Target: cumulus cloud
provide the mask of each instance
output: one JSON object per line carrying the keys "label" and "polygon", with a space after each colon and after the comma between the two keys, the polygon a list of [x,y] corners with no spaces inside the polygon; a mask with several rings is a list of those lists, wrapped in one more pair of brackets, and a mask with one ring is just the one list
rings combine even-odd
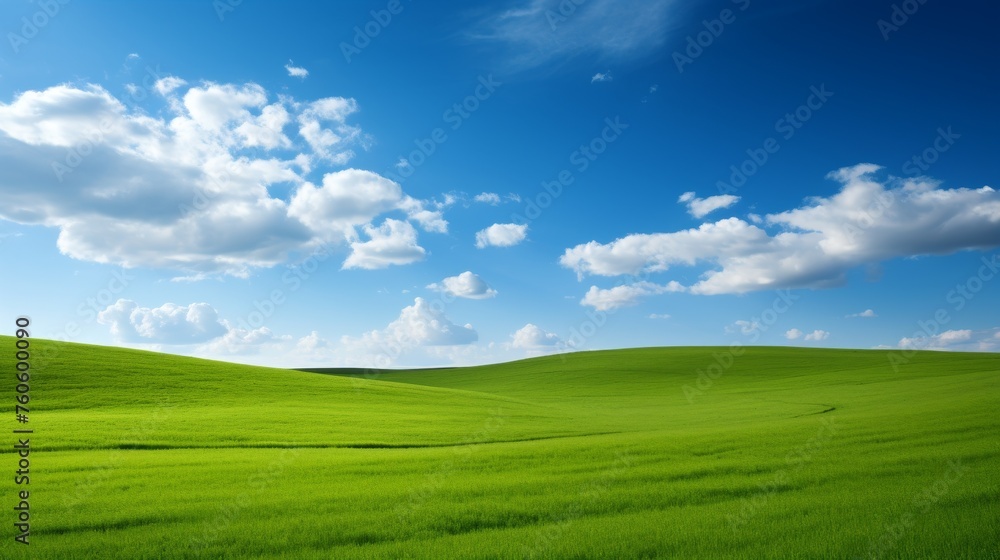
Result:
{"label": "cumulus cloud", "polygon": [[296,192],[288,207],[288,215],[297,219],[315,231],[331,230],[338,233],[351,231],[353,227],[369,223],[376,216],[400,207],[404,197],[400,185],[373,172],[354,169],[349,169],[325,174],[321,187],[309,183],[303,184]]}
{"label": "cumulus cloud", "polygon": [[466,271],[458,275],[443,279],[440,284],[435,283],[427,286],[428,289],[439,291],[463,298],[470,299],[487,299],[495,297],[498,292],[490,287],[480,276],[470,271]]}
{"label": "cumulus cloud", "polygon": [[290,62],[284,66],[289,76],[298,78],[305,79],[309,74],[308,70],[302,67],[298,67],[294,66],[292,61],[288,61]]}
{"label": "cumulus cloud", "polygon": [[803,339],[806,341],[820,341],[825,340],[830,336],[829,332],[821,330],[815,330],[810,333],[805,333],[799,329],[793,328],[785,332],[785,337],[789,340],[794,340]]}
{"label": "cumulus cloud", "polygon": [[591,79],[591,83],[600,82],[605,82],[612,81],[613,77],[611,76],[610,72],[603,73],[597,72]]}
{"label": "cumulus cloud", "polygon": [[492,246],[497,247],[507,247],[517,245],[526,238],[527,224],[495,224],[476,233],[476,247],[483,248]]}
{"label": "cumulus cloud", "polygon": [[811,333],[809,333],[804,336],[804,340],[809,341],[820,341],[825,340],[831,336],[829,332],[822,330],[815,330]]}
{"label": "cumulus cloud", "polygon": [[958,329],[945,331],[934,335],[927,332],[916,332],[910,337],[905,337],[900,340],[896,347],[907,349],[919,350],[973,351],[988,352],[1000,352],[1000,328],[995,328],[979,331],[974,331],[970,329]]}
{"label": "cumulus cloud", "polygon": [[227,334],[227,327],[220,319],[215,309],[207,303],[195,303],[185,306],[166,303],[156,308],[140,307],[135,301],[120,299],[99,313],[97,319],[100,324],[109,325],[111,333],[121,342],[172,344],[170,345],[193,344],[208,341]]}
{"label": "cumulus cloud", "polygon": [[928,178],[904,179],[889,177],[881,182],[874,178],[880,167],[866,164],[840,169],[829,176],[843,185],[835,196],[810,198],[805,206],[766,216],[766,225],[778,231],[774,233],[734,217],[678,232],[630,235],[606,244],[593,241],[566,249],[559,262],[582,278],[586,275],[616,276],[668,271],[671,267],[703,265],[710,267],[689,290],[696,294],[727,294],[787,288],[825,288],[843,285],[848,271],[858,266],[901,257],[948,254],[963,250],[992,248],[1000,245],[1000,193],[989,187],[944,189]]}
{"label": "cumulus cloud", "polygon": [[721,195],[711,196],[705,199],[697,198],[695,192],[686,192],[679,197],[678,202],[683,203],[687,206],[689,214],[699,219],[712,212],[721,209],[731,206],[739,201],[741,198],[733,195]]}
{"label": "cumulus cloud", "polygon": [[376,227],[369,225],[364,226],[365,235],[369,236],[369,241],[356,241],[351,243],[351,253],[342,265],[344,269],[358,268],[365,269],[375,269],[384,268],[391,265],[403,265],[412,263],[423,259],[427,252],[417,244],[417,234],[415,228],[407,222],[391,219],[386,219],[381,226]]}
{"label": "cumulus cloud", "polygon": [[296,346],[297,351],[312,354],[321,351],[333,349],[333,343],[322,337],[320,335],[317,331],[312,331],[309,335],[301,338],[297,341]]}
{"label": "cumulus cloud", "polygon": [[[57,248],[70,258],[133,267],[165,268],[194,273],[225,273],[244,276],[253,268],[277,266],[324,243],[347,245],[365,235],[406,237],[405,247],[392,246],[388,259],[367,254],[376,247],[362,244],[350,264],[364,268],[415,261],[423,253],[405,225],[373,226],[384,214],[401,214],[427,231],[444,232],[448,228],[439,208],[406,195],[399,185],[372,172],[353,169],[333,170],[327,166],[346,164],[366,136],[347,120],[359,109],[356,100],[337,97],[302,102],[284,94],[275,98],[259,85],[203,82],[193,86],[171,75],[155,82],[154,89],[169,100],[163,115],[152,116],[129,108],[99,85],[61,85],[17,95],[11,103],[0,102],[0,192],[4,202],[0,218],[22,224],[41,225],[59,230]],[[315,185],[308,175],[319,167],[323,180]]]}
{"label": "cumulus cloud", "polygon": [[154,90],[162,96],[166,96],[168,95],[177,89],[187,84],[187,82],[180,78],[172,76],[168,76],[157,80],[154,84]]}
{"label": "cumulus cloud", "polygon": [[478,334],[470,324],[457,325],[444,315],[444,311],[427,300],[417,297],[412,305],[403,309],[398,318],[381,330],[375,330],[365,333],[360,337],[342,337],[341,344],[347,352],[361,357],[368,366],[384,367],[392,364],[402,355],[420,348],[472,344],[478,340]]}
{"label": "cumulus cloud", "polygon": [[512,340],[511,345],[513,348],[529,350],[537,350],[555,347],[561,345],[562,341],[558,335],[548,332],[533,324],[529,323],[511,335]]}
{"label": "cumulus cloud", "polygon": [[726,328],[726,332],[738,332],[743,335],[752,335],[760,329],[761,325],[757,321],[737,320],[730,326]]}
{"label": "cumulus cloud", "polygon": [[488,192],[484,192],[475,196],[473,200],[476,202],[489,204],[492,205],[496,205],[500,204],[501,200],[500,196],[496,193]]}
{"label": "cumulus cloud", "polygon": [[951,330],[930,336],[926,335],[902,338],[898,344],[899,348],[942,350],[964,343],[971,341],[973,337],[973,330]]}
{"label": "cumulus cloud", "polygon": [[111,333],[119,342],[150,345],[158,348],[164,346],[191,346],[194,354],[208,357],[256,355],[265,352],[276,352],[280,354],[287,352],[293,339],[289,336],[279,336],[266,327],[252,328],[234,325],[222,318],[212,306],[206,303],[196,303],[181,306],[169,302],[154,308],[142,307],[132,300],[121,299],[98,313],[97,322],[108,326]]}
{"label": "cumulus cloud", "polygon": [[671,2],[667,0],[590,0],[586,2],[567,2],[559,0],[529,0],[515,9],[509,9],[490,15],[475,33],[477,39],[495,42],[507,47],[509,64],[516,69],[535,67],[556,60],[563,60],[582,55],[589,55],[608,60],[622,60],[645,54],[662,45],[668,28],[667,9]]}
{"label": "cumulus cloud", "polygon": [[871,309],[866,309],[865,311],[858,313],[847,315],[847,318],[874,318],[879,316]]}
{"label": "cumulus cloud", "polygon": [[298,116],[299,132],[318,157],[336,165],[345,165],[356,153],[346,146],[360,139],[362,135],[360,128],[346,123],[347,117],[358,111],[358,105],[354,99],[338,98],[325,98],[307,104]]}
{"label": "cumulus cloud", "polygon": [[[521,201],[521,197],[515,193],[509,193],[503,196],[493,192],[483,192],[472,197],[473,202],[487,204],[494,206],[504,203],[511,202],[519,203]],[[464,197],[464,193],[458,193],[458,197]]]}
{"label": "cumulus cloud", "polygon": [[581,305],[593,307],[598,310],[605,311],[613,310],[623,307],[635,305],[639,299],[646,296],[671,292],[679,292],[685,290],[680,284],[672,281],[664,286],[649,282],[640,282],[628,285],[617,286],[610,289],[600,289],[593,285],[580,302]]}
{"label": "cumulus cloud", "polygon": [[249,329],[238,327],[233,327],[227,324],[229,329],[224,335],[205,344],[199,349],[200,353],[212,356],[225,355],[233,356],[258,354],[266,350],[285,351],[292,338],[287,335],[278,336],[265,326],[254,329]]}

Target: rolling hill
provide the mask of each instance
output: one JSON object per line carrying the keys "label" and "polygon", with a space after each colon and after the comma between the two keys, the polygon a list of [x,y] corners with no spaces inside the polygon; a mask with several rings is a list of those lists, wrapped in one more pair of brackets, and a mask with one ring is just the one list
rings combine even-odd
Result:
{"label": "rolling hill", "polygon": [[[293,370],[253,367],[123,349],[33,340],[31,388],[31,545],[18,545],[9,534],[0,547],[3,558],[967,558],[1000,558],[1000,354],[920,352],[895,368],[884,351],[766,348],[655,348],[573,353],[480,367],[409,371]],[[16,466],[13,433],[4,451],[11,476]],[[2,487],[9,504],[20,489],[8,475]],[[16,429],[12,397],[1,407]],[[13,352],[6,352],[3,367],[14,371]],[[0,336],[0,344],[13,349],[13,338]]]}

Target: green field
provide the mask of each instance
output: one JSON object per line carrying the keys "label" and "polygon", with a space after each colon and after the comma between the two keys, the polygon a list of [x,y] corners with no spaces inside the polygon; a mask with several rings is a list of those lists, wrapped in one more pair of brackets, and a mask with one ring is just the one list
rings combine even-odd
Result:
{"label": "green field", "polygon": [[[480,367],[402,372],[309,372],[244,366],[120,349],[32,340],[29,424],[15,422],[13,372],[1,407],[8,427],[3,459],[3,558],[745,558],[1000,558],[1000,354],[921,352],[893,369],[888,352],[754,347],[731,354],[727,348],[658,348],[576,353]],[[14,485],[16,428],[31,427],[30,486]],[[30,489],[30,546],[15,543],[16,491]],[[14,370],[14,338],[0,337],[5,372]]]}

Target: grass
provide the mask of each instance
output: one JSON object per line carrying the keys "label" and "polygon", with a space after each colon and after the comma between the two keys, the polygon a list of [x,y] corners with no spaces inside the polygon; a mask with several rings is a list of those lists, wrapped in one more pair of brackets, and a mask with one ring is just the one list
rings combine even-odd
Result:
{"label": "grass", "polygon": [[[726,348],[660,348],[578,353],[482,367],[367,373],[355,370],[299,371],[252,367],[112,348],[33,340],[31,395],[31,546],[14,543],[11,506],[0,558],[737,558],[1000,558],[1000,355],[921,352],[894,371],[887,352],[756,347],[732,356]],[[12,433],[5,448],[2,496],[11,505],[16,491]],[[1,354],[5,371],[14,371],[13,350]],[[0,407],[14,428],[12,397]],[[13,339],[0,336],[0,347],[13,348]]]}

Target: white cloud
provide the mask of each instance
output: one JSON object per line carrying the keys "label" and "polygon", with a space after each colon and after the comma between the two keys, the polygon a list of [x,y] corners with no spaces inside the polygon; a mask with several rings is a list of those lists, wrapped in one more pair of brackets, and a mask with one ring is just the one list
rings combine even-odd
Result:
{"label": "white cloud", "polygon": [[187,82],[180,78],[172,76],[168,76],[157,80],[154,84],[154,89],[162,96],[166,96],[181,87],[187,84]]}
{"label": "white cloud", "polygon": [[243,122],[249,120],[251,114],[250,109],[261,109],[267,103],[267,95],[264,89],[256,84],[246,84],[242,86],[209,83],[202,87],[190,88],[183,98],[183,103],[192,121],[198,126],[211,131],[221,131],[224,126],[235,121]]}
{"label": "white cloud", "polygon": [[591,79],[591,83],[600,82],[608,82],[614,80],[610,72],[602,73],[598,72]]}
{"label": "white cloud", "polygon": [[145,308],[130,300],[120,299],[99,313],[97,319],[100,324],[109,325],[111,333],[120,341],[127,342],[157,343],[174,345],[199,343],[208,341],[226,334],[228,328],[220,320],[215,309],[206,303],[194,303],[184,307],[168,302],[157,308]]}
{"label": "white cloud", "polygon": [[495,224],[476,233],[476,245],[479,249],[491,246],[500,247],[507,247],[516,245],[526,238],[527,224],[522,225],[512,224]]}
{"label": "white cloud", "polygon": [[332,348],[333,344],[329,341],[321,337],[317,331],[311,331],[310,334],[298,340],[296,344],[296,349],[300,351],[311,353],[324,349]]}
{"label": "white cloud", "polygon": [[799,329],[795,328],[786,331],[785,336],[788,340],[794,340],[803,339],[806,341],[820,341],[825,340],[830,336],[829,332],[821,330],[815,330],[810,333],[805,333]]}
{"label": "white cloud", "polygon": [[663,320],[670,319],[672,315],[666,314],[657,314],[653,313],[655,314],[651,314],[647,317],[650,319],[657,320]]}
{"label": "white cloud", "polygon": [[435,283],[427,286],[430,289],[448,293],[457,297],[469,299],[488,299],[497,296],[497,291],[493,289],[479,276],[470,271],[466,271],[458,275],[443,279],[440,284]]}
{"label": "white cloud", "polygon": [[198,352],[204,355],[213,356],[223,355],[227,356],[252,355],[267,351],[285,351],[293,337],[287,335],[279,336],[266,327],[261,327],[249,330],[244,328],[229,326],[229,330],[221,337],[215,339],[200,347]]}
{"label": "white cloud", "polygon": [[607,244],[594,241],[567,249],[559,262],[582,277],[587,274],[610,276],[667,271],[671,266],[708,264],[711,268],[689,290],[696,294],[724,294],[787,288],[825,288],[844,284],[847,271],[862,265],[900,257],[947,254],[970,249],[983,249],[1000,245],[1000,193],[988,187],[943,189],[927,178],[874,180],[878,166],[865,164],[836,171],[829,176],[843,184],[840,192],[830,198],[811,198],[805,206],[765,217],[768,224],[781,230],[773,235],[759,227],[733,217],[679,232],[630,235]]}
{"label": "white cloud", "polygon": [[663,45],[668,27],[667,12],[671,0],[589,0],[585,2],[570,2],[559,0],[529,0],[515,9],[505,9],[486,18],[483,28],[474,34],[476,38],[500,43],[508,47],[509,64],[516,69],[535,67],[556,60],[564,60],[583,55],[590,55],[602,60],[622,60],[645,54]]}
{"label": "white cloud", "polygon": [[[347,117],[358,111],[358,103],[353,99],[334,97],[328,97],[306,104],[298,117],[299,133],[306,141],[318,157],[338,165],[344,165],[356,155],[348,146],[361,139],[361,129],[346,123]],[[323,123],[329,123],[333,127],[325,127]]]}
{"label": "white cloud", "polygon": [[897,346],[901,348],[923,350],[969,351],[992,352],[1000,352],[1000,328],[992,328],[982,331],[975,331],[967,329],[945,331],[934,335],[918,332],[911,337],[907,337],[900,340]]}
{"label": "white cloud", "polygon": [[734,322],[732,326],[726,328],[726,332],[734,332],[738,330],[742,335],[750,335],[759,330],[761,326],[758,322],[754,321],[739,320]]}
{"label": "white cloud", "polygon": [[952,346],[971,341],[973,337],[973,331],[969,330],[949,330],[933,336],[917,336],[910,338],[903,337],[897,345],[901,348],[928,349],[938,350],[947,349]]}
{"label": "white cloud", "polygon": [[552,348],[561,345],[562,341],[558,335],[548,332],[533,324],[529,323],[511,335],[511,346],[518,349],[533,350]]}
{"label": "white cloud", "polygon": [[831,336],[829,332],[822,330],[814,330],[813,332],[805,335],[803,340],[810,341],[821,341],[825,340]]}
{"label": "white cloud", "polygon": [[686,192],[679,197],[678,202],[685,203],[688,209],[689,214],[699,219],[716,210],[722,209],[731,206],[739,201],[741,198],[733,195],[721,195],[711,196],[705,199],[697,198],[695,192]]}
{"label": "white cloud", "polygon": [[288,61],[290,62],[284,66],[287,71],[289,76],[298,78],[305,79],[309,74],[308,70],[302,67],[298,67],[294,66],[292,61]]}
{"label": "white cloud", "polygon": [[[364,135],[345,120],[359,109],[355,100],[332,97],[304,103],[283,95],[274,100],[260,85],[202,83],[194,87],[177,77],[164,77],[153,86],[170,101],[161,117],[130,110],[102,87],[61,85],[38,91],[26,91],[0,107],[0,196],[6,202],[0,209],[0,219],[59,229],[57,245],[62,253],[74,259],[132,267],[168,268],[196,275],[226,273],[244,277],[252,268],[276,266],[323,243],[346,245],[385,213],[401,212],[427,231],[443,232],[448,228],[440,210],[406,195],[398,185],[372,172],[349,169],[340,171],[320,169],[325,175],[318,187],[305,176],[317,165],[343,164]],[[409,246],[410,261],[420,250]]]}
{"label": "white cloud", "polygon": [[401,207],[403,200],[402,188],[396,183],[372,172],[355,169],[348,169],[324,175],[321,187],[307,182],[297,189],[288,207],[288,215],[297,219],[317,232],[328,231],[341,232],[370,222],[378,215]]}
{"label": "white cloud", "polygon": [[393,265],[404,265],[419,261],[424,258],[426,251],[417,244],[417,234],[415,228],[407,222],[391,219],[386,219],[381,226],[364,225],[363,230],[370,240],[350,242],[351,253],[342,265],[344,269],[358,268],[365,269],[378,269]]}
{"label": "white cloud", "polygon": [[658,84],[653,84],[655,85],[650,86],[649,91],[650,94],[654,93],[658,91]]}
{"label": "white cloud", "polygon": [[484,203],[492,205],[496,205],[500,204],[501,200],[500,196],[496,193],[488,192],[484,192],[479,194],[474,197],[474,201],[477,202]]}
{"label": "white cloud", "polygon": [[671,282],[665,286],[649,282],[639,282],[634,284],[618,286],[610,289],[600,289],[595,286],[591,287],[580,302],[581,305],[590,306],[602,311],[612,310],[636,304],[641,297],[670,292],[678,292],[683,291],[683,287],[677,282]]}
{"label": "white cloud", "polygon": [[[503,196],[493,192],[483,192],[472,197],[473,202],[488,204],[494,206],[504,203],[511,202],[519,203],[521,201],[521,197],[515,193],[509,193]],[[458,196],[464,196],[460,192]]]}
{"label": "white cloud", "polygon": [[404,308],[397,319],[393,321],[384,329],[367,332],[359,338],[344,336],[340,341],[344,349],[367,367],[384,367],[395,363],[401,356],[421,348],[472,344],[478,340],[478,334],[471,325],[460,326],[455,324],[445,316],[442,307],[418,297],[411,306]]}
{"label": "white cloud", "polygon": [[858,313],[847,315],[847,318],[874,318],[879,316],[871,309],[866,309],[865,311]]}

